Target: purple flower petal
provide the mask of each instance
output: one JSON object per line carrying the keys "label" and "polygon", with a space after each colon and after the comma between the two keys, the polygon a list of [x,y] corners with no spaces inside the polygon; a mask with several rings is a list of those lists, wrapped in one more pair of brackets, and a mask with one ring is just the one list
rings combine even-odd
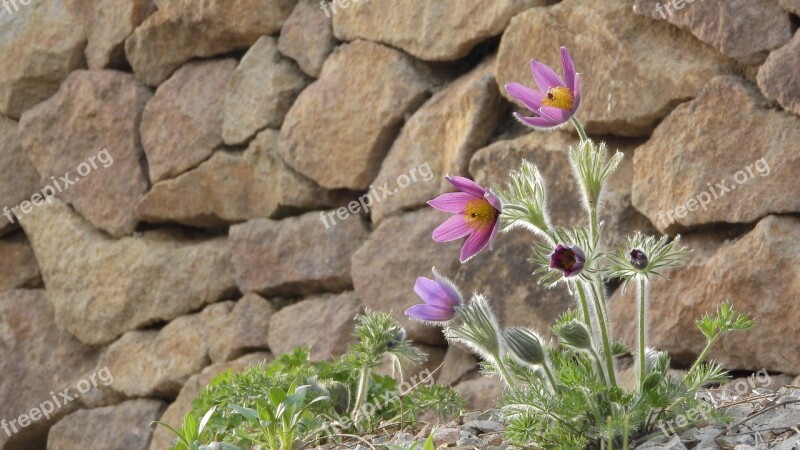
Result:
{"label": "purple flower petal", "polygon": [[531,111],[535,112],[541,107],[542,100],[546,95],[526,86],[516,83],[510,83],[505,86],[505,88],[510,95],[524,104]]}
{"label": "purple flower petal", "polygon": [[573,110],[566,110],[558,108],[546,106],[540,109],[539,112],[541,116],[549,121],[554,124],[553,126],[559,125],[564,123],[570,119],[573,114]]}
{"label": "purple flower petal", "polygon": [[418,277],[414,287],[414,292],[427,304],[446,308],[451,306],[446,299],[447,295],[437,282],[428,278]]}
{"label": "purple flower petal", "polygon": [[545,93],[553,87],[561,86],[565,86],[564,82],[554,70],[548,66],[535,60],[531,60],[531,70],[535,81],[540,91]]}
{"label": "purple flower petal", "polygon": [[573,114],[577,112],[581,102],[580,86],[581,76],[580,74],[576,74],[575,77],[574,88],[573,93],[574,97],[573,104]]}
{"label": "purple flower petal", "polygon": [[461,294],[451,281],[446,278],[442,277],[434,267],[432,270],[434,278],[439,285],[444,291],[447,295],[448,299],[451,303],[451,307],[457,306],[463,302],[463,298]]}
{"label": "purple flower petal", "polygon": [[502,207],[500,199],[495,195],[487,190],[485,197],[494,208],[499,211],[502,211]]}
{"label": "purple flower petal", "polygon": [[498,219],[495,223],[491,234],[489,238],[488,246],[489,250],[493,250],[493,243],[496,236],[499,230],[501,223],[502,222]]}
{"label": "purple flower petal", "polygon": [[460,262],[465,263],[488,245],[493,231],[493,227],[488,227],[474,231],[467,239],[462,247],[460,255]]}
{"label": "purple flower petal", "polygon": [[433,240],[437,242],[447,242],[459,239],[471,233],[473,230],[467,223],[463,214],[458,214],[449,218],[435,229],[432,234]]}
{"label": "purple flower petal", "polygon": [[451,309],[443,308],[425,304],[418,304],[408,308],[405,312],[405,314],[410,317],[418,320],[431,321],[448,321],[453,319],[455,315],[455,311]]}
{"label": "purple flower petal", "polygon": [[575,88],[575,78],[576,72],[573,60],[568,52],[565,47],[561,47],[561,53],[562,65],[564,73],[564,79],[566,83],[566,86],[574,92]]}
{"label": "purple flower petal", "polygon": [[513,113],[513,116],[518,120],[524,124],[536,128],[541,128],[543,129],[552,127],[558,125],[558,123],[554,123],[549,119],[542,117],[529,117],[523,116],[517,113]]}
{"label": "purple flower petal", "polygon": [[446,176],[445,178],[455,187],[459,190],[463,192],[467,193],[479,198],[483,197],[486,191],[479,185],[473,181],[467,178],[456,176],[452,177]]}
{"label": "purple flower petal", "polygon": [[427,204],[441,211],[451,213],[463,213],[468,202],[474,200],[474,196],[468,193],[462,192],[457,192],[453,193],[449,193],[441,195],[434,199],[427,202]]}

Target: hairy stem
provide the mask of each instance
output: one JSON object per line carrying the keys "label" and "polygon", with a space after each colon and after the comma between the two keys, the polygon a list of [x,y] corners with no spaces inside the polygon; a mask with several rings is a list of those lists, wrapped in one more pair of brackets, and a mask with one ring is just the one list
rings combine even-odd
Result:
{"label": "hairy stem", "polygon": [[705,358],[710,350],[717,340],[722,334],[717,334],[711,339],[709,339],[704,349],[695,361],[687,373],[686,377],[692,374],[692,373],[699,365]]}
{"label": "hairy stem", "polygon": [[577,131],[579,135],[581,142],[588,140],[587,135],[584,130],[582,126],[576,117],[573,115],[571,119],[571,120]]}
{"label": "hairy stem", "polygon": [[601,277],[597,277],[597,282],[600,287],[595,288],[593,298],[597,314],[598,326],[600,330],[602,340],[604,357],[609,380],[611,386],[617,386],[613,357],[611,349],[606,311]]}
{"label": "hairy stem", "polygon": [[368,394],[371,371],[369,368],[365,367],[361,369],[359,378],[357,394],[353,409],[353,416],[356,422],[360,417],[360,410],[366,400]]}
{"label": "hairy stem", "polygon": [[583,317],[584,322],[591,336],[594,336],[592,323],[590,318],[588,302],[587,303],[586,294],[583,286],[580,282],[576,282],[576,287],[579,295],[579,299]]}
{"label": "hairy stem", "polygon": [[639,281],[639,315],[638,319],[639,331],[639,336],[638,375],[638,381],[639,391],[642,392],[646,374],[645,365],[645,360],[646,344],[645,340],[646,314],[646,291],[647,287],[646,282],[646,278],[641,277]]}
{"label": "hairy stem", "polygon": [[517,392],[517,387],[502,361],[501,357],[498,355],[492,355],[493,360],[494,359],[502,378],[505,383],[513,392]]}

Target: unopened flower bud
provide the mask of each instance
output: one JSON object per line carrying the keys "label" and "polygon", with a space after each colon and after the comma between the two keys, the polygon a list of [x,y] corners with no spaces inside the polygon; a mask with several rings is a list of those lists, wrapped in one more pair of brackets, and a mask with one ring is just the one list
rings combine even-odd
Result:
{"label": "unopened flower bud", "polygon": [[534,365],[540,365],[545,363],[545,355],[539,337],[534,333],[526,329],[515,327],[511,327],[504,331],[505,340],[509,348],[514,355],[522,361]]}
{"label": "unopened flower bud", "polygon": [[630,257],[629,260],[633,267],[639,270],[645,269],[649,263],[647,255],[641,250],[637,249],[633,249],[630,253]]}
{"label": "unopened flower bud", "polygon": [[571,321],[561,326],[558,331],[559,339],[565,344],[570,347],[583,350],[592,350],[592,344],[590,334],[584,325],[576,321]]}

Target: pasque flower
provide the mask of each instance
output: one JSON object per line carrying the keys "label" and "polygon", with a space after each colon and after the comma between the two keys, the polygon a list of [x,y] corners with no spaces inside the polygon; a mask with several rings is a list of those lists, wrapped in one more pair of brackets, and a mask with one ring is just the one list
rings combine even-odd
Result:
{"label": "pasque flower", "polygon": [[551,255],[550,262],[550,268],[561,270],[565,277],[571,277],[579,274],[583,268],[586,258],[584,253],[580,247],[576,246],[566,247],[560,244],[559,244]]}
{"label": "pasque flower", "polygon": [[513,115],[521,122],[535,128],[552,128],[567,122],[577,111],[581,101],[580,90],[580,74],[576,73],[574,62],[566,49],[562,46],[561,55],[564,77],[563,79],[552,69],[546,65],[535,60],[531,60],[531,70],[538,89],[534,89],[518,83],[510,83],[505,86],[508,93],[523,104],[537,116],[528,117],[517,113]]}
{"label": "pasque flower", "polygon": [[431,206],[441,211],[454,214],[432,232],[433,240],[437,242],[449,242],[469,235],[461,249],[460,259],[463,264],[488,245],[490,250],[500,224],[499,217],[501,210],[501,202],[496,196],[473,181],[462,177],[448,177],[446,179],[461,192],[443,194],[427,203]]}
{"label": "pasque flower", "polygon": [[452,320],[455,316],[457,307],[463,303],[463,299],[460,293],[453,283],[440,275],[434,268],[432,271],[435,279],[430,279],[422,277],[417,278],[414,289],[416,293],[424,302],[424,304],[418,304],[409,308],[404,312],[407,316],[419,320],[433,322],[444,322]]}

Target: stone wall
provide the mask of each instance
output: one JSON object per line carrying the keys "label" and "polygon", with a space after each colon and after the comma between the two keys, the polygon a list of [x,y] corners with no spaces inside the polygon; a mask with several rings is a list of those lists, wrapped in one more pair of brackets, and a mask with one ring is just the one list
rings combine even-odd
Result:
{"label": "stone wall", "polygon": [[[602,211],[609,246],[635,229],[681,235],[694,250],[690,264],[671,273],[672,283],[654,285],[652,342],[684,364],[701,350],[702,338],[691,322],[727,298],[760,320],[753,332],[727,337],[712,356],[730,368],[800,374],[798,330],[800,279],[800,48],[799,0],[707,0],[703,2],[639,0],[337,0],[334,4],[305,0],[9,0],[0,4],[0,158],[0,270],[0,450],[93,448],[166,450],[170,436],[147,425],[160,417],[177,426],[195,393],[218,372],[268,359],[297,345],[312,345],[314,359],[339,354],[351,341],[352,317],[364,308],[391,310],[432,356],[431,363],[447,362],[439,381],[454,384],[478,407],[489,405],[498,391],[491,381],[475,379],[475,359],[458,348],[447,348],[438,330],[406,321],[401,312],[416,301],[412,283],[435,267],[467,290],[485,292],[506,325],[531,325],[543,331],[570,302],[564,292],[537,287],[527,260],[530,237],[520,230],[500,236],[494,248],[462,266],[457,261],[459,243],[434,244],[429,234],[446,216],[425,206],[425,201],[446,190],[443,174],[467,174],[483,184],[498,182],[524,158],[537,163],[547,179],[554,223],[578,221],[582,215],[564,151],[578,139],[568,131],[533,133],[510,118],[514,105],[501,87],[511,81],[532,84],[528,63],[532,57],[558,67],[558,47],[567,46],[583,75],[581,119],[590,134],[627,156],[604,196]],[[611,301],[616,332],[632,343],[632,292],[617,292]]]}

